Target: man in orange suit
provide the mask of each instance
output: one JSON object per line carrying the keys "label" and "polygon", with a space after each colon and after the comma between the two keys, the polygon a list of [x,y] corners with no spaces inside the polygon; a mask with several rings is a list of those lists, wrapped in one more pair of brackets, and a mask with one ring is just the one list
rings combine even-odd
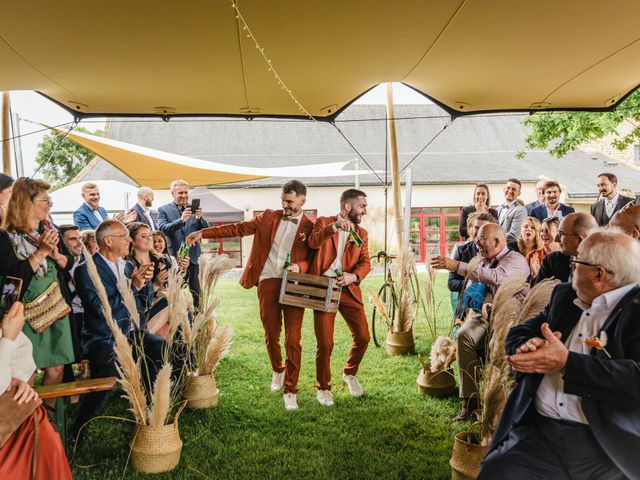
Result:
{"label": "man in orange suit", "polygon": [[[271,390],[276,393],[284,386],[284,402],[286,410],[296,410],[298,407],[296,395],[301,359],[301,329],[304,312],[304,308],[282,305],[278,301],[282,278],[284,270],[304,273],[308,270],[313,251],[309,249],[308,242],[313,224],[303,213],[303,206],[306,200],[306,185],[296,180],[291,180],[283,186],[281,196],[282,210],[267,210],[261,215],[249,221],[203,229],[188,236],[187,243],[191,244],[201,239],[239,237],[254,235],[253,245],[244,271],[239,284],[248,289],[257,286],[261,318],[265,332],[265,341],[273,372]],[[284,315],[286,363],[283,363],[280,342],[283,315]],[[290,257],[290,265],[284,265]]]}
{"label": "man in orange suit", "polygon": [[[357,372],[370,340],[370,336],[363,305],[360,283],[370,271],[370,262],[368,248],[368,233],[359,225],[362,218],[367,212],[366,194],[360,190],[348,189],[342,193],[340,200],[340,213],[336,216],[318,218],[309,239],[309,247],[318,250],[308,273],[338,278],[338,283],[343,287],[340,299],[339,310],[352,335],[353,341],[342,376],[352,396],[359,397],[363,395],[363,390],[356,376]],[[331,390],[331,376],[330,359],[333,347],[334,324],[336,313],[314,311],[314,326],[317,343],[316,364],[317,386],[317,400],[321,405],[332,406],[334,402]]]}

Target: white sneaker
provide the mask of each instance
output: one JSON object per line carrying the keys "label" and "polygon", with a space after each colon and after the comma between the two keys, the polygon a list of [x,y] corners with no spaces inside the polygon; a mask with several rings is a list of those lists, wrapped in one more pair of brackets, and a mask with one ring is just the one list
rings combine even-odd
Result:
{"label": "white sneaker", "polygon": [[276,392],[280,391],[283,387],[284,379],[284,372],[273,372],[271,387],[271,392]]}
{"label": "white sneaker", "polygon": [[318,390],[317,395],[317,399],[320,404],[324,406],[330,407],[334,405],[333,397],[331,391],[329,390]]}
{"label": "white sneaker", "polygon": [[344,381],[347,385],[350,393],[352,396],[357,398],[362,397],[363,393],[363,389],[358,380],[354,375],[348,375],[344,373],[342,376]]}
{"label": "white sneaker", "polygon": [[298,408],[296,394],[290,393],[286,393],[288,394],[284,394],[284,402],[285,408],[287,411],[291,411],[299,409]]}

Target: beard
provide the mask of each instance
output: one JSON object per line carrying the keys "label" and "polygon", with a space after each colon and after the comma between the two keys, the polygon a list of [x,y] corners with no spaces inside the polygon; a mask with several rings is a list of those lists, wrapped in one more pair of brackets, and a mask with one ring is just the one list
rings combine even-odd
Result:
{"label": "beard", "polygon": [[361,216],[357,214],[352,210],[353,211],[348,212],[348,218],[353,224],[358,225],[360,224],[361,220]]}

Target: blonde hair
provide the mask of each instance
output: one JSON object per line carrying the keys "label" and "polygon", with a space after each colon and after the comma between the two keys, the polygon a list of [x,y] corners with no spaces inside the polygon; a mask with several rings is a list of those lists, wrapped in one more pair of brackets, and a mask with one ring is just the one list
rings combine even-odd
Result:
{"label": "blonde hair", "polygon": [[173,192],[177,187],[184,186],[189,187],[189,184],[185,181],[181,179],[177,179],[177,180],[172,181],[170,185],[170,191]]}
{"label": "blonde hair", "polygon": [[24,177],[20,177],[13,183],[13,192],[8,202],[5,215],[3,221],[3,228],[8,231],[13,232],[21,231],[27,233],[32,230],[34,216],[33,212],[34,200],[40,193],[48,191],[50,187],[48,183],[42,180],[32,179]]}
{"label": "blonde hair", "polygon": [[99,188],[99,187],[96,183],[90,182],[86,182],[88,183],[83,184],[82,189],[82,193],[86,193],[87,190],[91,190]]}
{"label": "blonde hair", "polygon": [[[529,217],[523,222],[522,227],[523,227],[529,222],[533,225],[535,232],[535,238],[534,236],[535,243],[534,250],[542,249],[542,241],[540,236],[541,224],[537,218],[533,217]],[[519,252],[524,255],[527,253],[527,248],[520,232],[517,242]]]}

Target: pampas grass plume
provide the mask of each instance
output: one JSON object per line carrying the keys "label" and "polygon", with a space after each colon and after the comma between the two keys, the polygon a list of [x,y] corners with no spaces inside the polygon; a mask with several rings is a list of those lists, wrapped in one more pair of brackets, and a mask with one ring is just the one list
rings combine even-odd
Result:
{"label": "pampas grass plume", "polygon": [[206,352],[204,365],[200,369],[200,375],[209,375],[214,371],[220,360],[226,356],[230,350],[232,334],[233,332],[230,325],[226,325],[216,330],[207,347]]}
{"label": "pampas grass plume", "polygon": [[152,402],[149,409],[148,421],[150,426],[161,426],[166,424],[167,418],[170,410],[171,402],[171,379],[172,369],[171,364],[167,362],[163,366],[156,377],[153,392]]}

